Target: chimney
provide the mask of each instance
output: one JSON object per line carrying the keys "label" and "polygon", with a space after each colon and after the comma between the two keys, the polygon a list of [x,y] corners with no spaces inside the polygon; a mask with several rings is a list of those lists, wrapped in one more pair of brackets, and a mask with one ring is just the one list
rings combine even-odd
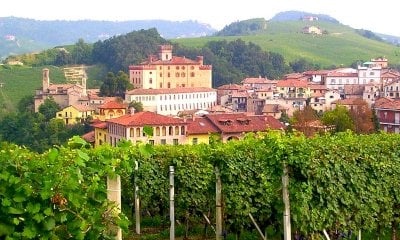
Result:
{"label": "chimney", "polygon": [[133,107],[129,107],[129,111],[131,116],[134,115],[135,111],[135,108]]}
{"label": "chimney", "polygon": [[203,56],[197,56],[197,62],[201,65],[203,65]]}

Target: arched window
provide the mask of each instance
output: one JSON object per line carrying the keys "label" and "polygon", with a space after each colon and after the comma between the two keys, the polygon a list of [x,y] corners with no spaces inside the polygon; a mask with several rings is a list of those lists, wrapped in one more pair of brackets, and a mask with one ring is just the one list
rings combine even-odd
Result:
{"label": "arched window", "polygon": [[141,132],[140,128],[136,128],[136,136],[139,137],[141,136]]}
{"label": "arched window", "polygon": [[160,136],[160,127],[156,127],[156,131],[154,132],[156,132],[156,136]]}
{"label": "arched window", "polygon": [[130,137],[134,137],[134,128],[130,128]]}
{"label": "arched window", "polygon": [[162,128],[162,136],[166,136],[166,128],[164,125]]}

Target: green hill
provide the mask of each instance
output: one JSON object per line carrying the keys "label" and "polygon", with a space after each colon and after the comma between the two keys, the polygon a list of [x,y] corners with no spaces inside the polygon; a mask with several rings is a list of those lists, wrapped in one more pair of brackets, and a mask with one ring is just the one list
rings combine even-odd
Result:
{"label": "green hill", "polygon": [[[369,39],[360,35],[353,29],[342,24],[319,21],[312,22],[298,21],[273,22],[268,21],[266,29],[256,31],[249,35],[235,36],[219,36],[195,38],[185,38],[172,40],[187,47],[202,47],[208,42],[222,40],[232,41],[239,38],[247,42],[252,42],[260,46],[263,50],[275,52],[282,54],[287,62],[289,62],[299,58],[303,58],[315,64],[319,64],[323,67],[336,66],[348,66],[352,63],[358,60],[366,60],[380,56],[386,56],[391,64],[400,64],[400,48],[393,45],[378,41]],[[326,34],[321,35],[305,34],[301,32],[303,28],[311,25],[320,27]]]}
{"label": "green hill", "polygon": [[[19,66],[0,65],[0,82],[3,85],[0,89],[0,117],[6,112],[14,111],[17,109],[17,105],[20,99],[26,96],[33,96],[35,93],[35,89],[42,87],[42,68],[50,68],[50,81],[53,83],[65,83],[66,81],[62,67],[50,66],[31,67]],[[87,84],[89,88],[95,87],[99,87],[100,83],[97,79],[104,74],[104,67],[97,65],[87,68],[88,80]]]}

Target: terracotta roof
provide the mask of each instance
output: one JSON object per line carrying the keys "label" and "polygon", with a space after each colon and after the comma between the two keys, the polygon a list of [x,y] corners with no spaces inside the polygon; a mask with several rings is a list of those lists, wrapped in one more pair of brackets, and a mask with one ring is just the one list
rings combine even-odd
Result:
{"label": "terracotta roof", "polygon": [[326,86],[325,85],[317,84],[310,84],[308,85],[311,91],[312,90],[326,90]]}
{"label": "terracotta roof", "polygon": [[93,111],[95,110],[91,107],[86,105],[75,104],[77,105],[72,105],[72,107],[73,107],[79,111],[82,112]]}
{"label": "terracotta roof", "polygon": [[304,74],[302,73],[289,73],[291,74],[287,74],[285,75],[285,79],[295,79],[304,78]]}
{"label": "terracotta roof", "polygon": [[358,73],[344,72],[340,72],[335,71],[328,73],[327,76],[330,77],[358,77]]}
{"label": "terracotta roof", "polygon": [[308,82],[303,80],[291,79],[287,79],[289,80],[282,80],[278,81],[277,85],[275,86],[280,87],[308,87]]}
{"label": "terracotta roof", "polygon": [[88,142],[89,143],[94,143],[95,141],[95,135],[94,131],[90,131],[92,132],[89,132],[81,136],[81,138]]}
{"label": "terracotta roof", "polygon": [[249,97],[249,93],[245,92],[235,92],[233,93],[232,94],[232,98],[242,98],[247,97],[245,98]]}
{"label": "terracotta roof", "polygon": [[97,108],[101,109],[125,109],[127,108],[127,104],[120,103],[115,101],[109,101],[107,102]]}
{"label": "terracotta roof", "polygon": [[189,88],[184,87],[180,88],[172,88],[152,89],[134,89],[125,93],[128,95],[149,95],[168,94],[189,93],[204,92],[216,92],[216,90],[212,88],[202,87],[197,87]]}
{"label": "terracotta roof", "polygon": [[199,117],[201,118],[197,118],[188,120],[188,126],[187,130],[188,134],[200,134],[217,133],[220,131],[219,130],[209,119],[204,117]]}
{"label": "terracotta roof", "polygon": [[199,65],[201,64],[197,61],[189,59],[185,57],[174,56],[169,60],[165,60],[163,61],[159,59],[155,59],[150,62],[148,61],[142,62],[141,65],[179,65],[177,64],[186,65]]}
{"label": "terracotta roof", "polygon": [[219,132],[228,133],[255,132],[260,131],[264,131],[269,128],[276,129],[281,129],[285,126],[276,119],[271,116],[248,116],[243,113],[232,113],[230,114],[209,114],[205,116],[207,118],[221,131]]}
{"label": "terracotta roof", "polygon": [[309,70],[311,71],[307,71],[302,74],[306,75],[326,75],[331,71],[329,70]]}
{"label": "terracotta roof", "polygon": [[242,84],[275,84],[278,82],[275,80],[270,80],[266,78],[263,78],[259,77],[257,78],[244,78],[246,79],[242,80]]}
{"label": "terracotta roof", "polygon": [[101,122],[92,123],[91,126],[95,128],[106,129],[107,127],[107,123],[105,122],[99,121]]}
{"label": "terracotta roof", "polygon": [[333,102],[334,104],[349,105],[359,105],[364,104],[360,101],[362,101],[366,102],[365,101],[359,98],[345,98],[347,99],[343,99],[337,100]]}
{"label": "terracotta roof", "polygon": [[220,90],[238,90],[243,89],[243,86],[242,85],[234,84],[228,84],[224,85],[222,85],[216,89]]}
{"label": "terracotta roof", "polygon": [[382,98],[380,98],[375,101],[374,107],[378,109],[385,109],[400,110],[400,100],[396,99]]}
{"label": "terracotta roof", "polygon": [[132,115],[126,115],[116,118],[108,120],[107,119],[107,123],[112,123],[119,124],[125,126],[141,126],[148,125],[152,126],[167,125],[183,125],[185,124],[182,119],[161,115],[153,112],[143,111],[145,112],[139,112]]}

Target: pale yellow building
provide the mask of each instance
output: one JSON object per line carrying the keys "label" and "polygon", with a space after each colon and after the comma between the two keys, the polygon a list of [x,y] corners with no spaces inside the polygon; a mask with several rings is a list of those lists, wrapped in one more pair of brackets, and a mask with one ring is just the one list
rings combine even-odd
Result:
{"label": "pale yellow building", "polygon": [[94,113],[94,109],[85,105],[72,105],[65,108],[58,112],[57,111],[56,118],[58,119],[62,119],[66,125],[71,125],[79,123],[83,123],[88,117],[93,115]]}
{"label": "pale yellow building", "polygon": [[134,88],[151,89],[173,88],[186,87],[201,87],[212,88],[212,65],[203,65],[203,56],[198,56],[196,60],[192,60],[184,57],[173,56],[172,52],[173,48],[172,45],[161,45],[159,48],[158,56],[150,55],[147,60],[139,65],[129,66],[129,72],[130,82],[133,84]]}
{"label": "pale yellow building", "polygon": [[311,97],[311,91],[310,86],[309,86],[307,81],[300,80],[294,79],[290,79],[286,80],[279,80],[276,86],[276,91],[280,98],[307,98]]}

